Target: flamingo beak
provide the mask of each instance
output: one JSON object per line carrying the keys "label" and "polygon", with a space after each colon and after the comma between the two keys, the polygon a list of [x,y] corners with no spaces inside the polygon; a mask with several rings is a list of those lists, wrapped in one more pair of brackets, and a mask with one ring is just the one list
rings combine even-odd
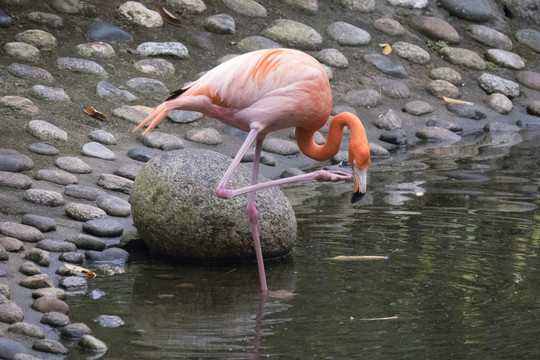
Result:
{"label": "flamingo beak", "polygon": [[354,184],[353,195],[351,199],[351,203],[355,203],[363,198],[366,192],[366,178],[367,170],[363,169],[353,168],[353,174]]}

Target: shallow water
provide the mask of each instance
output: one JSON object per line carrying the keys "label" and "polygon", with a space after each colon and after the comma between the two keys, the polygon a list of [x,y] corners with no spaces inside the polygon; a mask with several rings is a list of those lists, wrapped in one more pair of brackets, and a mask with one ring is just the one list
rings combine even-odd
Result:
{"label": "shallow water", "polygon": [[[137,256],[129,263],[125,274],[108,277],[100,276],[90,281],[90,290],[100,290],[106,294],[97,300],[79,294],[70,299],[72,319],[89,323],[100,314],[119,315],[126,322],[122,328],[103,328],[92,326],[95,336],[109,345],[106,359],[177,359],[181,358],[240,359],[268,358],[313,359],[523,359],[540,357],[540,242],[539,185],[540,131],[529,131],[518,134],[485,135],[469,138],[470,145],[441,146],[394,155],[394,160],[375,161],[370,169],[368,196],[353,207],[349,202],[351,183],[311,184],[284,189],[296,212],[298,224],[298,240],[292,255],[280,261],[266,263],[269,288],[276,291],[266,298],[260,296],[256,264],[200,265],[178,265]],[[328,258],[340,255],[390,255],[388,260],[356,261],[336,261]],[[81,358],[83,354],[73,353],[70,358]]]}

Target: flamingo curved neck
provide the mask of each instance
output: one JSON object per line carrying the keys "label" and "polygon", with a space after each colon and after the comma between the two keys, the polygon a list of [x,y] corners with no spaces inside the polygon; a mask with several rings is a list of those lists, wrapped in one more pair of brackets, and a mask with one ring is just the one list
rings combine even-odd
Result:
{"label": "flamingo curved neck", "polygon": [[358,117],[349,112],[345,112],[334,116],[331,121],[327,140],[324,145],[319,145],[314,142],[313,137],[316,130],[301,128],[296,128],[295,134],[298,145],[303,154],[317,161],[324,161],[329,159],[338,153],[343,135],[343,128],[348,125],[351,135],[351,142],[356,141],[360,141],[366,138],[365,128]]}

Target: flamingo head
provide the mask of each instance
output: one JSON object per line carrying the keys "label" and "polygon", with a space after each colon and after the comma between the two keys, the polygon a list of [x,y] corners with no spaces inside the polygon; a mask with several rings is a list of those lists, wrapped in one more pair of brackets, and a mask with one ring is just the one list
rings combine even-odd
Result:
{"label": "flamingo head", "polygon": [[369,143],[365,140],[359,143],[351,142],[349,150],[349,159],[352,169],[354,182],[353,195],[351,199],[351,203],[354,203],[362,199],[366,192],[367,182],[367,171],[370,161],[370,156]]}

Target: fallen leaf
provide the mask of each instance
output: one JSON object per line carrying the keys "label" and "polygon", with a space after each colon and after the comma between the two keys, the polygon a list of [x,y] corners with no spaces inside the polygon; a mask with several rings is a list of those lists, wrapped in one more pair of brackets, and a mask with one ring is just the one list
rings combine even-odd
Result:
{"label": "fallen leaf", "polygon": [[64,263],[64,266],[69,269],[73,271],[77,271],[79,272],[87,275],[87,277],[92,278],[96,276],[96,274],[90,270],[87,269],[82,267],[66,263]]}
{"label": "fallen leaf", "polygon": [[101,121],[105,121],[107,119],[107,115],[96,110],[91,106],[89,105],[87,105],[83,110],[86,114],[97,119]]}
{"label": "fallen leaf", "polygon": [[182,288],[193,288],[194,286],[194,284],[190,283],[182,283],[175,285],[175,287]]}
{"label": "fallen leaf", "polygon": [[391,53],[392,52],[392,48],[391,47],[388,43],[383,43],[385,44],[379,44],[379,46],[383,47],[382,53],[383,55],[387,55]]}
{"label": "fallen leaf", "polygon": [[386,260],[390,257],[386,256],[336,256],[329,259],[331,260],[344,261],[353,261],[372,260]]}
{"label": "fallen leaf", "polygon": [[164,8],[161,6],[157,6],[156,8],[156,12],[161,16],[164,21],[174,26],[182,27],[182,22],[168,11]]}
{"label": "fallen leaf", "polygon": [[393,320],[398,319],[398,316],[392,316],[388,317],[372,318],[362,318],[357,320],[368,321],[378,321],[389,320]]}
{"label": "fallen leaf", "polygon": [[289,291],[285,290],[273,290],[275,291],[270,291],[268,292],[268,296],[271,298],[283,299],[291,297],[295,295],[295,294]]}
{"label": "fallen leaf", "polygon": [[468,105],[474,105],[474,103],[462,100],[461,100],[450,98],[443,96],[442,99],[447,103],[461,104]]}

